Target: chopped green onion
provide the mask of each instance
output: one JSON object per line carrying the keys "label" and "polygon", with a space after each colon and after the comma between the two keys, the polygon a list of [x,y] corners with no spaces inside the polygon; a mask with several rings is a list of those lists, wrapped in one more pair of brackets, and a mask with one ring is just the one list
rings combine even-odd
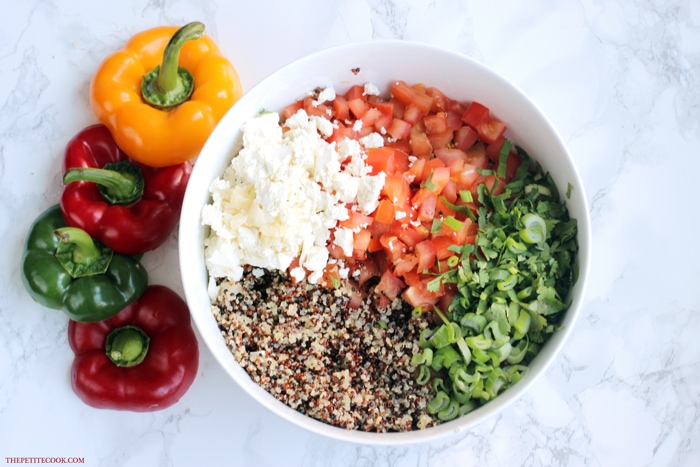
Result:
{"label": "chopped green onion", "polygon": [[459,414],[459,405],[456,401],[450,400],[448,407],[438,412],[437,415],[438,419],[443,421],[447,421],[455,419]]}
{"label": "chopped green onion", "polygon": [[447,258],[447,263],[448,267],[452,268],[456,267],[459,263],[459,257],[454,255]]}
{"label": "chopped green onion", "polygon": [[416,383],[421,386],[426,384],[430,379],[431,375],[431,372],[429,366],[425,365],[421,365],[419,368],[419,373],[416,379]]}
{"label": "chopped green onion", "polygon": [[430,348],[424,348],[423,352],[413,355],[411,361],[411,365],[415,365],[415,366],[424,364],[428,365],[432,365],[433,355],[433,350]]}
{"label": "chopped green onion", "polygon": [[464,223],[458,220],[452,216],[448,216],[444,219],[443,223],[452,229],[456,231],[457,231],[461,230],[464,225]]}
{"label": "chopped green onion", "polygon": [[429,413],[433,415],[447,408],[450,403],[450,399],[446,392],[442,391],[438,391],[432,400],[428,402],[426,408]]}
{"label": "chopped green onion", "polygon": [[473,196],[471,191],[467,190],[461,190],[459,193],[460,199],[464,202],[469,203],[473,203],[474,201]]}
{"label": "chopped green onion", "polygon": [[546,239],[547,231],[546,225],[544,219],[537,214],[529,213],[522,217],[522,221],[524,228],[519,231],[520,238],[525,242],[533,244],[536,243],[542,243]]}
{"label": "chopped green onion", "polygon": [[545,186],[538,184],[533,184],[525,186],[524,191],[527,194],[531,194],[532,190],[536,190],[540,195],[545,196],[551,196],[551,190]]}

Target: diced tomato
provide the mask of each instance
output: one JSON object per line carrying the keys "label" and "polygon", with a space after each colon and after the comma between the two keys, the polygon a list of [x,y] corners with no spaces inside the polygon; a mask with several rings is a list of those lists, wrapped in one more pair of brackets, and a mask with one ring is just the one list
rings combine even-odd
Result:
{"label": "diced tomato", "polygon": [[427,95],[431,96],[433,100],[432,102],[431,111],[436,113],[447,110],[450,104],[450,99],[441,91],[438,88],[430,86],[432,87],[426,87],[425,91]]}
{"label": "diced tomato", "polygon": [[425,309],[431,309],[439,301],[440,295],[435,293],[429,292],[426,285],[422,283],[407,287],[401,295],[404,300],[410,305],[414,307],[421,307]]}
{"label": "diced tomato", "polygon": [[447,118],[447,114],[444,112],[438,112],[440,113],[432,114],[428,115],[423,118],[424,123],[426,127],[426,132],[428,135],[437,134],[443,133],[449,129]]}
{"label": "diced tomato", "polygon": [[434,243],[430,240],[424,240],[414,246],[414,250],[418,259],[417,270],[421,272],[434,266],[437,256],[437,251]]}
{"label": "diced tomato", "polygon": [[402,102],[394,98],[390,99],[389,103],[391,103],[393,107],[393,115],[392,113],[393,118],[403,118],[403,116],[405,109],[405,104]]}
{"label": "diced tomato", "polygon": [[303,105],[302,101],[298,101],[285,107],[282,112],[282,116],[283,120],[285,120],[297,113],[297,111],[301,109]]}
{"label": "diced tomato", "polygon": [[460,189],[464,189],[468,190],[471,189],[475,182],[480,176],[477,170],[477,167],[471,164],[464,164],[463,168],[459,173],[457,179]]}
{"label": "diced tomato", "polygon": [[492,117],[486,119],[475,128],[481,140],[488,144],[494,143],[503,135],[506,130],[506,125],[501,121]]}
{"label": "diced tomato", "polygon": [[475,101],[470,103],[465,112],[462,116],[462,121],[468,125],[475,129],[479,125],[487,118],[488,118],[490,113],[489,108]]}
{"label": "diced tomato", "polygon": [[429,195],[423,199],[417,207],[418,211],[418,219],[422,222],[431,222],[435,216],[436,211],[437,199],[437,195],[429,192]]}
{"label": "diced tomato", "polygon": [[413,183],[420,184],[423,180],[423,174],[425,166],[427,159],[416,159],[412,164],[406,173],[406,175],[410,181],[412,177]]}
{"label": "diced tomato", "polygon": [[367,148],[365,163],[372,167],[371,175],[375,175],[380,172],[391,173],[403,173],[409,169],[409,157],[407,153],[396,148],[388,147]]}
{"label": "diced tomato", "polygon": [[350,111],[355,118],[360,119],[362,118],[369,108],[369,106],[365,100],[361,97],[359,98],[347,99],[348,106]]}
{"label": "diced tomato", "polygon": [[357,139],[358,137],[357,133],[350,127],[344,127],[338,126],[340,127],[334,129],[333,134],[326,140],[329,142],[339,142],[347,138],[350,139]]}
{"label": "diced tomato", "polygon": [[363,99],[364,99],[364,86],[356,85],[352,85],[346,92],[344,96],[347,101],[358,98]]}
{"label": "diced tomato", "polygon": [[402,241],[395,236],[387,233],[380,237],[380,242],[386,255],[387,260],[393,263],[406,253],[407,247]]}
{"label": "diced tomato", "polygon": [[484,169],[489,169],[489,159],[486,153],[485,146],[483,143],[479,142],[471,147],[467,152],[467,158],[466,162],[479,168]]}
{"label": "diced tomato", "polygon": [[411,192],[410,186],[408,182],[402,174],[403,173],[396,171],[398,172],[387,174],[384,185],[382,189],[382,193],[398,208],[407,208],[410,200]]}
{"label": "diced tomato", "polygon": [[445,167],[444,162],[437,158],[428,159],[425,163],[423,170],[422,179],[423,181],[427,180],[431,172],[436,168]]}
{"label": "diced tomato", "polygon": [[338,120],[343,121],[349,119],[349,107],[346,99],[342,96],[338,96],[333,100],[332,107],[333,117]]}
{"label": "diced tomato", "polygon": [[420,286],[424,277],[421,271],[413,270],[404,274],[402,278],[405,282],[407,286]]}
{"label": "diced tomato", "polygon": [[430,180],[430,184],[427,184],[427,188],[432,192],[438,195],[450,180],[450,171],[449,167],[443,166],[441,167],[436,167],[432,169],[432,174],[429,176]]}
{"label": "diced tomato", "polygon": [[466,125],[459,128],[456,132],[454,136],[454,147],[463,151],[466,151],[474,145],[478,139],[478,135],[476,131],[471,127]]}
{"label": "diced tomato", "polygon": [[413,126],[410,131],[409,141],[411,146],[412,154],[417,157],[426,157],[431,155],[433,150],[432,146],[428,137],[426,133],[421,131],[417,127]]}
{"label": "diced tomato", "polygon": [[[386,129],[390,126],[393,119],[393,104],[383,101],[369,102],[368,100],[370,106],[378,110],[382,114],[378,116],[374,123],[375,130],[381,133],[386,131]],[[375,96],[368,96],[371,97],[377,97]]]}
{"label": "diced tomato", "polygon": [[458,187],[456,182],[452,180],[451,176],[450,179],[441,192],[441,196],[444,196],[447,201],[453,204],[457,201],[459,195],[458,192]]}
{"label": "diced tomato", "polygon": [[443,218],[449,216],[455,216],[455,211],[447,206],[442,199],[445,196],[439,196],[436,205],[436,214],[438,218]]}
{"label": "diced tomato", "polygon": [[463,110],[453,110],[449,109],[446,113],[448,127],[454,131],[456,131],[463,127],[464,125],[462,121]]}
{"label": "diced tomato", "polygon": [[404,111],[403,119],[412,125],[418,124],[423,118],[425,114],[417,105],[412,103],[407,105]]}
{"label": "diced tomato", "polygon": [[398,259],[394,264],[394,272],[397,276],[401,276],[415,269],[418,263],[418,257],[414,254],[407,254]]}
{"label": "diced tomato", "polygon": [[453,239],[447,236],[443,235],[432,238],[432,241],[436,249],[436,256],[438,260],[442,260],[454,255],[455,253],[448,249],[450,246],[454,245]]}
{"label": "diced tomato", "polygon": [[355,277],[361,287],[363,285],[369,280],[380,275],[378,266],[375,260],[370,256],[360,261],[356,261],[350,265],[350,269],[352,272],[352,277]]}
{"label": "diced tomato", "polygon": [[406,224],[402,224],[400,228],[392,232],[410,248],[415,246],[422,241],[428,238],[430,234],[429,230],[420,224],[417,226],[409,226]]}
{"label": "diced tomato", "polygon": [[456,295],[457,291],[455,284],[445,284],[444,291],[443,295],[440,298],[437,304],[440,310],[446,311],[449,307]]}
{"label": "diced tomato", "polygon": [[395,208],[393,202],[387,199],[381,199],[373,215],[374,221],[385,224],[390,224],[394,222],[395,218]]}
{"label": "diced tomato", "polygon": [[[381,237],[387,232],[391,229],[391,225],[377,222],[372,222],[367,228],[371,233],[372,238],[377,240]],[[376,251],[382,247],[380,245],[376,250],[372,250],[373,246],[372,241],[368,249],[371,251]]]}
{"label": "diced tomato", "polygon": [[421,92],[416,88],[410,86],[403,81],[397,81],[392,85],[391,92],[392,96],[402,102],[407,106],[412,103],[416,105],[424,115],[430,112],[433,102],[433,98],[424,92],[426,91]]}
{"label": "diced tomato", "polygon": [[385,141],[384,146],[390,148],[396,149],[404,153],[408,156],[411,152],[411,148],[409,142],[405,140],[393,140],[389,135],[385,135]]}
{"label": "diced tomato", "polygon": [[307,97],[303,99],[303,107],[306,112],[309,116],[322,116],[326,118],[330,116],[332,112],[330,108],[326,103],[318,104],[314,98],[308,95]]}
{"label": "diced tomato", "polygon": [[444,132],[428,135],[432,146],[435,149],[441,148],[445,148],[449,147],[452,143],[454,132],[449,126]]}
{"label": "diced tomato", "polygon": [[340,278],[339,267],[337,263],[331,263],[326,266],[322,277],[320,281],[321,285],[328,287],[332,287],[335,283],[336,284],[340,282]]}
{"label": "diced tomato", "polygon": [[348,285],[347,287],[350,291],[350,300],[348,306],[352,309],[358,309],[363,303],[365,298],[363,293],[360,287],[353,281],[348,281]]}
{"label": "diced tomato", "polygon": [[453,160],[467,161],[467,156],[466,152],[460,149],[454,148],[440,148],[435,150],[435,154],[436,158],[440,159],[444,164],[449,166]]}
{"label": "diced tomato", "polygon": [[412,125],[408,122],[402,119],[398,118],[394,118],[388,128],[386,128],[387,133],[394,139],[405,139],[409,136]]}
{"label": "diced tomato", "polygon": [[349,218],[345,220],[338,222],[338,226],[351,229],[361,228],[365,228],[373,222],[373,218],[365,215],[360,211],[348,210]]}
{"label": "diced tomato", "polygon": [[353,257],[358,258],[364,258],[366,254],[371,238],[371,234],[369,230],[365,229],[360,229],[358,232],[354,233],[353,252]]}
{"label": "diced tomato", "polygon": [[376,292],[384,295],[388,298],[392,300],[398,296],[405,287],[405,283],[388,269],[382,273],[380,280],[375,289]]}
{"label": "diced tomato", "polygon": [[380,110],[373,107],[369,107],[364,113],[361,118],[363,126],[370,126],[374,127],[375,124],[378,119],[383,116]]}

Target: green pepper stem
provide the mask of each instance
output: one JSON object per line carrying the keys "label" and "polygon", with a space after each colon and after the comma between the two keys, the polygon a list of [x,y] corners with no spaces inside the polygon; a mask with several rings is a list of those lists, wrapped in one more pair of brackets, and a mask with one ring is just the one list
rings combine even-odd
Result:
{"label": "green pepper stem", "polygon": [[105,348],[106,354],[111,361],[116,365],[122,367],[131,367],[140,364],[144,359],[148,351],[150,339],[142,329],[135,326],[128,325],[113,330],[107,337]]}
{"label": "green pepper stem", "polygon": [[90,235],[81,229],[74,227],[63,227],[53,231],[61,243],[67,244],[71,244],[72,261],[76,263],[88,265],[94,263],[103,254],[97,246]]}
{"label": "green pepper stem", "polygon": [[56,259],[73,278],[102,274],[107,270],[111,262],[113,255],[113,251],[100,243],[95,241],[88,233],[79,228],[73,227],[62,227],[55,230],[54,233],[58,240],[55,253]]}
{"label": "green pepper stem", "polygon": [[144,182],[141,170],[136,166],[125,160],[114,163],[108,163],[102,168],[73,168],[69,169],[64,173],[63,180],[64,184],[68,184],[76,181],[87,181],[96,183],[100,191],[107,201],[113,204],[130,204],[139,200],[143,194],[144,188]]}
{"label": "green pepper stem", "polygon": [[165,48],[162,63],[143,76],[141,88],[143,98],[148,104],[159,109],[168,110],[179,105],[189,99],[194,87],[194,79],[190,72],[178,65],[179,57],[182,47],[187,41],[202,38],[206,26],[200,22],[191,22],[176,31]]}

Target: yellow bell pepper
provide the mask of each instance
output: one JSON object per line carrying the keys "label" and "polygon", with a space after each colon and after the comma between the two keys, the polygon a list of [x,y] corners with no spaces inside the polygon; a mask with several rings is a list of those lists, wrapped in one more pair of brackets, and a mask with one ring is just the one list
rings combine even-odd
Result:
{"label": "yellow bell pepper", "polygon": [[100,65],[90,84],[90,104],[97,118],[108,127],[118,146],[138,162],[155,168],[182,163],[196,157],[215,126],[242,94],[242,90],[237,72],[212,40],[204,34],[204,24],[194,21],[179,29],[175,27],[159,27],[142,32],[134,36],[123,49],[110,56]]}

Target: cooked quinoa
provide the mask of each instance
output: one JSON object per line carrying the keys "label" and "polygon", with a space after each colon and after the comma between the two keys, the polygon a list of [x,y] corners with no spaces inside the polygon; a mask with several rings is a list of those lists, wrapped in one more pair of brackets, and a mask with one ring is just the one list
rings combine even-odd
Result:
{"label": "cooked quinoa", "polygon": [[372,432],[410,431],[428,427],[437,423],[425,410],[431,388],[416,384],[414,376],[415,367],[409,363],[413,354],[419,352],[419,334],[428,325],[425,321],[411,318],[411,311],[400,298],[381,309],[371,293],[359,308],[354,309],[349,306],[350,292],[342,286],[334,289],[310,284],[304,280],[295,285],[285,273],[246,267],[242,279],[236,283],[225,281],[221,283],[218,296],[212,309],[227,344],[236,359],[256,383],[288,406],[311,417],[342,428]]}

